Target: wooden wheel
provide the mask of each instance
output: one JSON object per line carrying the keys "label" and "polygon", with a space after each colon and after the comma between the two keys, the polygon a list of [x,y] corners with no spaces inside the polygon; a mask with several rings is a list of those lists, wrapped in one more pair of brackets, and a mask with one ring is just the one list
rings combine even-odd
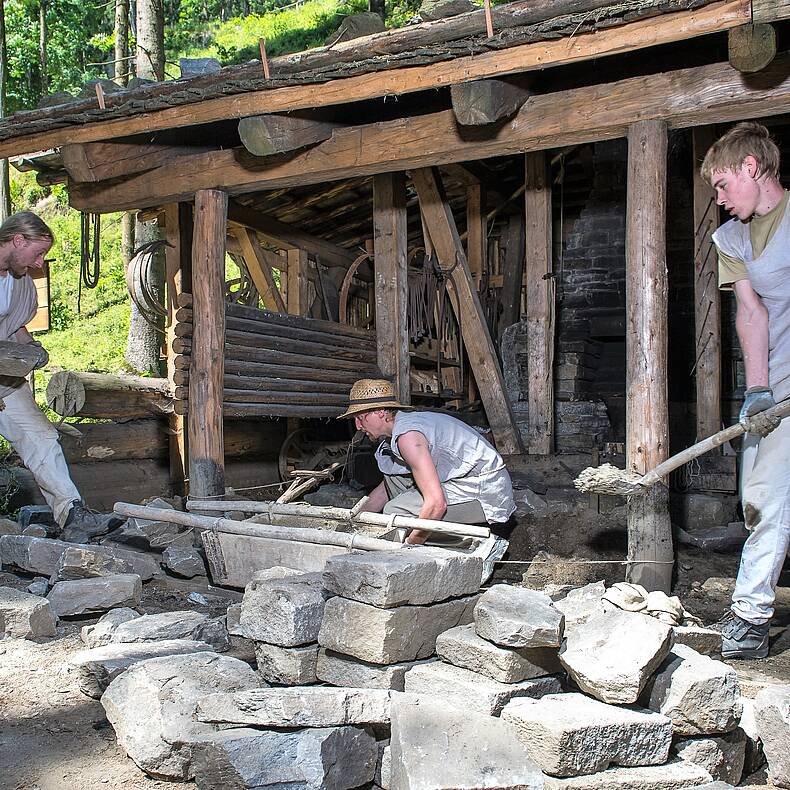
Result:
{"label": "wooden wheel", "polygon": [[345,461],[347,442],[330,442],[322,441],[312,438],[308,429],[299,429],[287,435],[280,450],[278,463],[280,480],[289,482],[293,480],[292,473],[296,470],[314,470],[328,468],[332,463]]}

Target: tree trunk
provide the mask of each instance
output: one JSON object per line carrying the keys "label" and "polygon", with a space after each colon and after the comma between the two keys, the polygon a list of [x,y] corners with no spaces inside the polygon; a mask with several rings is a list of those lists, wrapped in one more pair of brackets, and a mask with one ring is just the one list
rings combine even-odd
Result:
{"label": "tree trunk", "polygon": [[165,61],[164,46],[164,13],[162,0],[137,0],[137,24],[136,55],[137,77],[163,82]]}
{"label": "tree trunk", "polygon": [[115,36],[114,59],[114,79],[120,86],[126,86],[128,82],[130,63],[128,59],[129,51],[129,0],[116,0],[115,11]]}
{"label": "tree trunk", "polygon": [[41,0],[39,10],[40,39],[39,44],[40,79],[42,96],[47,94],[49,90],[48,70],[47,59],[47,24],[46,20],[47,6],[47,0]]}
{"label": "tree trunk", "polygon": [[[7,87],[8,74],[5,23],[4,0],[0,0],[0,119],[6,115]],[[9,166],[7,159],[1,159],[0,164],[0,222],[4,221],[11,213]]]}
{"label": "tree trunk", "polygon": [[376,13],[385,21],[385,0],[369,0],[369,11]]}

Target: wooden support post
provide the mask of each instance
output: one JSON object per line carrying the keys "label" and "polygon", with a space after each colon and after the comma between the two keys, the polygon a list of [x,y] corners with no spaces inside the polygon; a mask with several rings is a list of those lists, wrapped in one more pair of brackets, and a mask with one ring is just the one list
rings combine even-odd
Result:
{"label": "wooden support post", "polygon": [[[175,355],[171,345],[175,337],[175,312],[178,306],[178,296],[183,292],[191,292],[192,208],[191,204],[180,204],[168,204],[165,208],[165,237],[168,244],[165,250],[166,269],[167,317],[167,376],[171,394],[175,386],[174,377],[176,370],[173,363]],[[188,473],[188,448],[186,422],[183,415],[173,413],[168,416],[168,436],[171,486],[174,494],[182,496],[187,493],[186,481]]]}
{"label": "wooden support post", "polygon": [[[642,475],[668,458],[667,332],[668,291],[665,228],[666,215],[667,145],[667,128],[664,121],[638,121],[629,128],[626,236],[626,381],[627,403],[626,426],[626,467]],[[670,591],[673,565],[672,533],[668,509],[668,488],[659,482],[644,495],[631,497],[628,504],[628,581],[641,584],[649,590]]]}
{"label": "wooden support post", "polygon": [[470,270],[475,286],[478,291],[482,275],[486,267],[487,235],[486,202],[485,187],[481,184],[475,184],[467,187],[467,232],[466,236],[467,244],[467,258]]}
{"label": "wooden support post", "polygon": [[[500,298],[502,311],[499,317],[498,332],[500,341],[505,328],[519,321],[521,312],[521,308],[525,254],[525,218],[521,211],[509,216],[505,242],[505,255],[502,274],[502,286]],[[533,224],[544,225],[543,218],[544,211]],[[545,261],[546,255],[540,254],[544,264],[551,264],[550,258]],[[540,236],[545,237],[545,227],[539,227]],[[543,153],[536,155],[543,162]]]}
{"label": "wooden support post", "polygon": [[278,312],[287,312],[285,304],[277,288],[271,265],[254,231],[242,226],[237,226],[233,231],[234,236],[238,240],[247,269],[266,309]]}
{"label": "wooden support post", "polygon": [[289,249],[287,253],[288,269],[287,284],[287,305],[288,313],[302,316],[306,316],[309,310],[308,297],[308,280],[307,276],[308,256],[306,251],[302,249]]}
{"label": "wooden support post", "polygon": [[190,364],[188,425],[190,454],[189,459],[190,496],[205,498],[224,495],[224,472],[223,399],[225,311],[224,289],[225,249],[227,218],[227,193],[217,190],[200,190],[195,195],[195,206],[193,248],[193,334]]}
{"label": "wooden support post", "polygon": [[432,168],[412,170],[412,179],[418,193],[421,210],[440,264],[449,272],[458,303],[457,317],[465,347],[481,394],[481,398],[499,451],[504,454],[520,454],[522,450],[519,434],[507,395],[499,361],[488,329],[451,210],[443,196],[438,175]]}
{"label": "wooden support post", "polygon": [[721,427],[721,331],[720,298],[718,287],[717,254],[711,237],[719,223],[719,214],[712,188],[700,175],[699,168],[706,152],[716,138],[714,127],[706,126],[693,129],[695,254],[694,259],[695,329],[696,338],[695,361],[696,385],[696,435],[698,441],[719,431]]}
{"label": "wooden support post", "polygon": [[[554,282],[552,278],[552,245],[551,176],[548,160],[544,152],[533,152],[525,155],[525,211],[526,223],[525,268],[527,283],[526,305],[528,376],[528,453],[536,455],[552,454],[554,447],[554,398],[553,375],[554,345]],[[520,296],[520,279],[515,286]]]}
{"label": "wooden support post", "polygon": [[378,366],[384,376],[393,380],[396,394],[400,402],[408,405],[410,401],[410,366],[407,316],[408,288],[406,185],[404,173],[397,172],[375,175],[373,182],[374,261],[375,277],[375,305]]}

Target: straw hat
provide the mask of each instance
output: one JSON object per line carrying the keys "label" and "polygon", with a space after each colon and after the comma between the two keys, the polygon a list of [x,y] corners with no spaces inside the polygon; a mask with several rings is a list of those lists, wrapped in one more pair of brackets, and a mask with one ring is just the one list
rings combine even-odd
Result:
{"label": "straw hat", "polygon": [[355,382],[351,389],[349,397],[349,407],[338,419],[346,418],[362,413],[384,408],[399,409],[409,409],[409,405],[401,404],[396,397],[394,386],[391,382],[381,379],[362,379]]}

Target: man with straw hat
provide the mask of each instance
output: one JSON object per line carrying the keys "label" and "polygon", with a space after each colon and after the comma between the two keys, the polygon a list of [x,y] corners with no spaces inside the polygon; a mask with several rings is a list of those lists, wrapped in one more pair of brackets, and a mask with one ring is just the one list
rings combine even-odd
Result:
{"label": "man with straw hat", "polygon": [[[357,429],[373,440],[383,440],[376,452],[376,460],[384,479],[370,494],[362,510],[468,524],[504,525],[515,510],[511,480],[501,455],[473,428],[451,416],[437,412],[420,412],[398,402],[392,383],[379,379],[361,379],[351,387],[348,408],[340,418],[353,418]],[[428,531],[412,530],[405,540],[411,544],[422,544],[432,536]],[[500,546],[500,558],[507,546]]]}
{"label": "man with straw hat", "polygon": [[741,469],[741,494],[746,528],[751,532],[744,546],[730,610],[716,627],[722,632],[722,657],[727,658],[765,658],[769,651],[769,629],[774,610],[775,590],[790,543],[790,420],[781,421],[764,413],[778,401],[790,398],[790,207],[787,193],[779,182],[780,153],[765,126],[747,121],[736,125],[709,148],[700,171],[716,191],[716,200],[733,218],[712,234],[719,258],[719,286],[734,289],[736,300],[736,327],[744,357],[746,392],[739,419],[747,432],[743,447]]}

